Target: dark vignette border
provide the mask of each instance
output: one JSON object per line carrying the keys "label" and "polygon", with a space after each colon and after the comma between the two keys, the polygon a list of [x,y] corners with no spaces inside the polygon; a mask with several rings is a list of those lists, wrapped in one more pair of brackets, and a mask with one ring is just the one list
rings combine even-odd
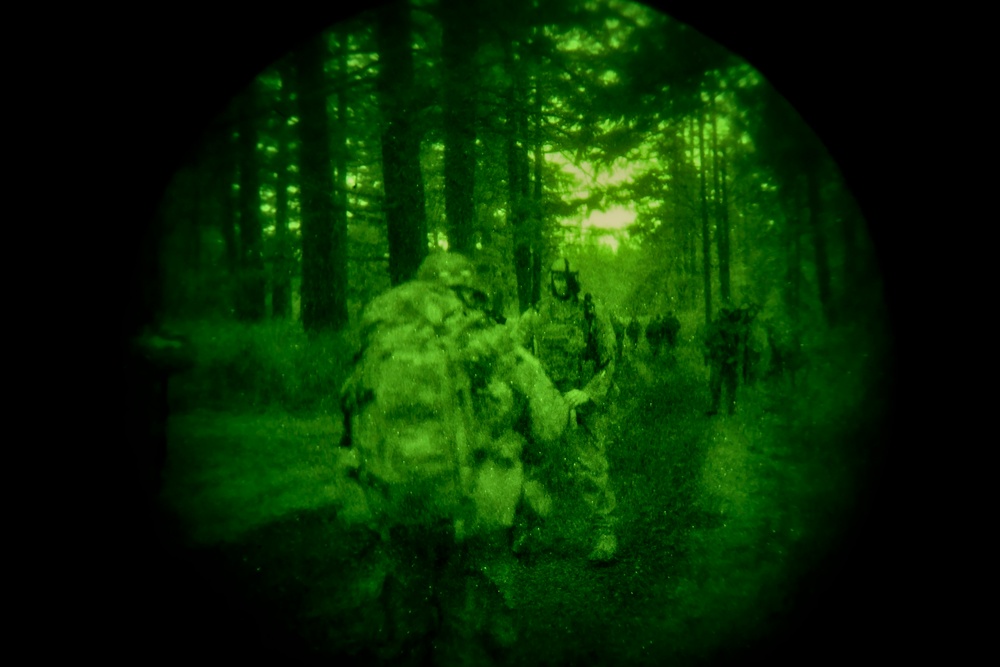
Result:
{"label": "dark vignette border", "polygon": [[[747,59],[792,103],[827,146],[862,208],[878,253],[895,340],[892,414],[872,446],[879,454],[863,517],[859,516],[852,535],[800,591],[795,621],[781,634],[733,659],[789,664],[866,655],[878,659],[916,650],[917,617],[928,601],[906,581],[906,562],[918,538],[912,521],[900,515],[912,466],[901,463],[907,428],[902,419],[903,389],[911,386],[913,362],[908,332],[911,301],[903,289],[906,246],[896,238],[904,222],[908,165],[902,165],[906,135],[897,98],[903,61],[916,68],[925,55],[895,17],[848,10],[715,7],[652,1],[655,5]],[[108,141],[103,159],[115,167],[116,189],[122,194],[99,234],[110,254],[95,273],[112,302],[113,339],[122,343],[150,316],[144,302],[152,269],[147,238],[154,211],[172,174],[199,143],[202,131],[233,95],[266,66],[318,30],[371,5],[357,2],[341,5],[284,4],[267,13],[165,11],[126,31],[97,31],[97,65],[111,101],[98,123]],[[129,483],[129,467],[112,467],[110,541],[114,553],[105,560],[113,608],[107,621],[117,627],[118,646],[135,657],[222,658],[231,663],[272,658],[289,662],[276,646],[262,646],[245,611],[228,606],[224,593],[203,581],[182,557],[164,551],[138,489]],[[124,445],[144,428],[125,409],[114,428]],[[127,407],[129,396],[121,396],[119,405]]]}

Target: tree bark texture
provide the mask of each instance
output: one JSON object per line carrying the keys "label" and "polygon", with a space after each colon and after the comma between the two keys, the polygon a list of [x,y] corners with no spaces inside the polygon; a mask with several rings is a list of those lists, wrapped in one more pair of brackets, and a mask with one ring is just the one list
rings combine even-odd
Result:
{"label": "tree bark texture", "polygon": [[260,159],[257,152],[258,135],[257,120],[258,93],[255,83],[251,83],[239,128],[238,148],[240,169],[239,220],[241,245],[240,268],[240,288],[237,303],[237,315],[240,320],[255,322],[264,319],[266,304],[266,277],[262,249],[262,224],[260,206]]}
{"label": "tree bark texture", "polygon": [[238,231],[236,221],[236,203],[233,189],[233,185],[237,178],[237,166],[235,142],[231,135],[223,143],[221,176],[217,184],[219,198],[221,203],[219,217],[220,231],[224,242],[226,270],[229,276],[226,302],[235,312],[240,278],[240,255]]}
{"label": "tree bark texture", "polygon": [[301,316],[304,329],[310,333],[341,328],[347,321],[346,292],[346,266],[334,262],[334,247],[346,245],[346,230],[336,225],[332,208],[332,161],[330,151],[330,134],[327,107],[327,79],[323,70],[328,54],[324,38],[315,37],[297,53],[294,65],[299,117],[300,156],[299,163],[301,233],[302,251]]}
{"label": "tree bark texture", "polygon": [[288,196],[289,176],[288,172],[290,144],[286,130],[283,126],[278,132],[279,144],[275,162],[275,222],[274,255],[272,281],[272,317],[285,320],[291,316],[291,284],[292,256],[291,237],[288,228]]}
{"label": "tree bark texture", "polygon": [[475,234],[475,207],[474,203],[476,152],[476,98],[477,78],[475,68],[475,60],[478,44],[478,31],[476,5],[465,0],[441,0],[444,83],[444,105],[443,112],[445,143],[444,168],[445,213],[450,247],[457,251],[469,254],[473,249]]}
{"label": "tree bark texture", "polygon": [[792,180],[788,205],[790,209],[786,222],[787,275],[786,282],[786,302],[790,312],[791,319],[796,325],[795,330],[797,332],[801,305],[802,225],[803,207],[800,183]]}
{"label": "tree bark texture", "polygon": [[534,171],[532,200],[531,251],[531,304],[535,305],[539,303],[541,296],[542,274],[542,240],[541,235],[542,221],[543,173],[544,157],[542,149],[542,96],[539,83],[536,76],[534,95],[534,104],[533,165]]}
{"label": "tree bark texture", "polygon": [[420,162],[420,135],[415,124],[414,83],[410,10],[407,3],[395,3],[382,7],[376,21],[375,33],[380,65],[377,80],[377,89],[382,117],[381,148],[385,198],[385,207],[389,253],[390,284],[396,285],[413,278],[427,252],[427,241],[424,191]]}
{"label": "tree bark texture", "polygon": [[702,240],[702,264],[704,301],[706,325],[711,325],[712,317],[711,252],[711,241],[707,195],[706,174],[707,168],[705,154],[704,111],[699,109],[698,120],[700,172],[700,206],[702,226],[701,232]]}
{"label": "tree bark texture", "polygon": [[717,124],[717,113],[713,100],[712,111],[712,141],[714,206],[714,215],[716,223],[716,240],[719,268],[720,296],[723,303],[728,305],[731,301],[730,258],[730,234],[725,192],[725,171],[724,156],[718,141]]}
{"label": "tree bark texture", "polygon": [[806,180],[809,224],[812,237],[816,271],[818,294],[822,311],[828,325],[834,325],[836,320],[831,285],[831,276],[826,238],[823,226],[823,208],[820,187],[819,167],[817,159],[809,160],[806,170]]}
{"label": "tree bark texture", "polygon": [[[347,143],[348,135],[347,115],[348,111],[347,97],[348,87],[342,84],[336,93],[337,99],[336,114],[334,120],[334,134],[331,146],[334,157],[335,176],[333,220],[332,271],[334,284],[340,287],[333,297],[334,320],[332,325],[339,330],[348,323],[349,313],[348,302],[350,278],[348,252],[349,248],[348,221],[348,188],[347,181],[349,148]],[[341,31],[338,35],[337,67],[342,81],[346,81],[347,63],[347,34]]]}
{"label": "tree bark texture", "polygon": [[510,44],[506,49],[506,63],[512,83],[508,93],[506,126],[507,142],[507,162],[509,223],[513,237],[513,255],[517,289],[519,312],[523,312],[531,306],[534,289],[533,284],[532,236],[528,216],[530,184],[529,179],[530,173],[526,148],[520,140],[524,134],[526,121],[524,112],[523,79],[521,64],[515,57],[516,45]]}

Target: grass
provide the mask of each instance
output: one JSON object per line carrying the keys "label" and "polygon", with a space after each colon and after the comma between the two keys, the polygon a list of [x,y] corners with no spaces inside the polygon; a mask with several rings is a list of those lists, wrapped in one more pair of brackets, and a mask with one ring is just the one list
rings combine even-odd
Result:
{"label": "grass", "polygon": [[342,426],[329,415],[307,418],[276,412],[254,415],[226,413],[196,412],[171,419],[169,435],[170,447],[163,494],[163,501],[177,513],[191,541],[199,546],[230,541],[251,530],[294,511],[317,509],[328,506],[353,508],[359,501],[344,475],[337,444]]}
{"label": "grass", "polygon": [[[570,549],[543,554],[526,565],[498,549],[482,562],[515,606],[511,616],[520,638],[501,660],[510,664],[698,664],[725,650],[737,650],[773,633],[786,621],[800,578],[816,566],[842,535],[867,469],[866,454],[853,445],[879,407],[869,359],[847,355],[837,346],[816,355],[808,381],[796,387],[761,385],[741,392],[737,415],[706,417],[707,376],[696,350],[683,348],[673,363],[647,362],[623,367],[617,438],[608,449],[618,501],[620,559],[613,567],[588,568],[581,550]],[[315,651],[331,656],[385,645],[390,620],[377,598],[391,558],[357,527],[365,515],[362,501],[344,475],[345,462],[338,458],[339,415],[331,410],[319,416],[276,412],[196,412],[172,417],[164,500],[180,517],[192,545],[219,553],[246,584],[250,597],[271,609],[286,629]]]}
{"label": "grass", "polygon": [[198,409],[235,412],[264,412],[276,409],[306,416],[337,411],[336,399],[355,347],[348,334],[326,334],[306,335],[299,322],[276,320],[253,324],[234,322],[176,322],[171,325],[171,330],[188,338],[195,353],[194,367],[172,379],[171,401],[175,409],[182,412]]}

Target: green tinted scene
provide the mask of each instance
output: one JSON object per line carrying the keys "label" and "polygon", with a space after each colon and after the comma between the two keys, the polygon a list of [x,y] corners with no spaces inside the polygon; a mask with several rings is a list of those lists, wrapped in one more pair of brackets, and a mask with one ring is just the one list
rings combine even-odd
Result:
{"label": "green tinted scene", "polygon": [[169,520],[172,542],[258,619],[254,632],[289,655],[390,665],[701,664],[731,658],[786,631],[805,580],[826,566],[860,515],[872,471],[872,441],[887,411],[889,340],[877,267],[864,219],[823,145],[761,73],[702,34],[644,5],[627,2],[411,0],[332,26],[261,73],[206,132],[200,148],[176,174],[159,208],[160,307],[134,343],[137,362],[153,381],[151,489]]}

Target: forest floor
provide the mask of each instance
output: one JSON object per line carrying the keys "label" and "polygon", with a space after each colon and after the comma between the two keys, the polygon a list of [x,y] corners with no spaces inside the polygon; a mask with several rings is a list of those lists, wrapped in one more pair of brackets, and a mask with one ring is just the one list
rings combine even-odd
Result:
{"label": "forest floor", "polygon": [[[586,549],[575,546],[543,552],[526,562],[498,552],[485,567],[498,574],[511,607],[504,617],[517,641],[493,658],[500,664],[698,664],[754,643],[786,622],[800,577],[819,563],[843,533],[863,477],[865,461],[842,441],[851,436],[838,426],[842,415],[857,408],[849,387],[820,385],[840,399],[803,411],[819,390],[763,384],[742,390],[736,415],[707,416],[707,379],[652,363],[634,366],[618,421],[620,433],[609,455],[617,501],[619,557],[613,564],[596,568],[585,561]],[[386,637],[386,611],[376,602],[384,573],[375,539],[351,518],[363,515],[363,500],[344,475],[336,444],[340,435],[339,414],[308,418],[281,413],[249,414],[194,412],[171,417],[169,428],[170,449],[162,500],[176,518],[186,549],[244,591],[246,604],[265,609],[278,634],[324,656],[374,656]]]}

